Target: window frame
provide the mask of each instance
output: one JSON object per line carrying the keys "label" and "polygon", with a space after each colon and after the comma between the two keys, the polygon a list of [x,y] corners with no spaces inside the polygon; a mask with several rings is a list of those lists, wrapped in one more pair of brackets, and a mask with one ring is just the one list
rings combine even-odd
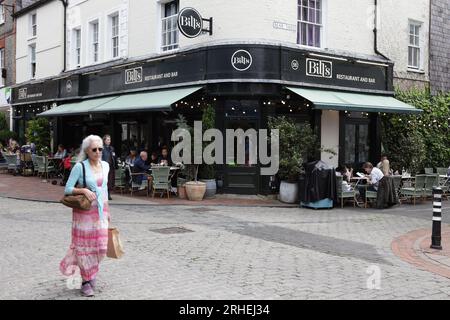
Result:
{"label": "window frame", "polygon": [[[297,0],[297,34],[296,43],[302,47],[315,48],[324,48],[325,34],[325,20],[326,4],[326,0],[313,0],[316,6],[310,7],[309,0]],[[313,28],[313,41],[310,46],[308,37],[309,31],[308,29],[311,25]],[[316,28],[318,28],[320,34],[318,40],[319,44],[317,45],[315,36],[316,32]],[[302,30],[304,25],[306,32],[305,37],[305,43],[303,43]],[[309,18],[311,11],[311,9],[314,14],[314,21]],[[307,3],[307,7],[303,5],[304,1],[308,2]],[[307,17],[306,19],[304,18],[305,8]],[[318,2],[320,6],[318,8],[317,4]],[[320,22],[317,22],[318,18],[320,19]]]}
{"label": "window frame", "polygon": [[[34,38],[37,37],[37,26],[38,28],[37,19],[37,13],[35,12],[31,12],[29,16],[29,34],[30,38]],[[33,16],[35,21],[33,23]]]}
{"label": "window frame", "polygon": [[74,66],[77,68],[81,67],[82,63],[82,32],[81,28],[75,28],[73,29],[74,35],[73,34],[74,43],[74,47],[73,45],[74,51]]}
{"label": "window frame", "polygon": [[[160,15],[161,19],[160,20],[160,47],[159,45],[160,52],[172,52],[179,49],[180,44],[179,39],[180,41],[180,33],[178,29],[177,19],[180,9],[179,0],[171,0],[173,1],[160,2]],[[168,4],[176,2],[176,12],[170,16],[166,16],[166,7]],[[173,36],[176,40],[170,43],[163,41],[166,40],[166,41]],[[174,26],[175,24],[175,28],[166,29],[168,24]]]}
{"label": "window frame", "polygon": [[[108,26],[109,32],[108,36],[109,46],[109,57],[112,59],[116,59],[120,58],[120,18],[119,11],[116,11],[108,15]],[[117,19],[117,34],[114,34],[114,32],[115,28],[113,24],[116,17]],[[114,42],[115,38],[117,41],[117,46],[114,46]],[[113,54],[115,53],[115,47],[117,50],[117,55]]]}
{"label": "window frame", "polygon": [[[36,79],[37,68],[36,57],[36,43],[32,43],[34,44],[29,44],[28,48],[29,52],[29,74],[31,79]],[[33,56],[33,52],[34,50],[34,54]],[[34,60],[33,58],[34,56]]]}
{"label": "window frame", "polygon": [[[89,38],[88,42],[89,52],[89,62],[95,64],[100,62],[100,23],[99,19],[95,19],[88,22],[89,29]],[[95,31],[94,26],[96,26],[97,29],[95,33]]]}
{"label": "window frame", "polygon": [[6,21],[6,16],[5,9],[3,3],[0,3],[0,25],[4,24]]}
{"label": "window frame", "polygon": [[[418,21],[410,20],[408,22],[408,45],[407,62],[407,66],[409,70],[414,71],[423,71],[423,57],[424,51],[422,37],[423,32],[422,31],[423,23]],[[411,55],[412,52],[417,52],[414,60],[414,54]],[[414,29],[413,33],[411,33],[412,26]],[[413,43],[411,43],[411,37],[413,37]],[[417,65],[413,64],[417,61]],[[410,61],[412,62],[410,65]]]}

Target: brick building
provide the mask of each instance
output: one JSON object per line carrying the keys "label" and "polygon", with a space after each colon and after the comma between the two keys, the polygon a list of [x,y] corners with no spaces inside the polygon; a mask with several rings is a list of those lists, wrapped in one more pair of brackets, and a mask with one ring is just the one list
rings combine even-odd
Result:
{"label": "brick building", "polygon": [[432,94],[435,94],[440,91],[446,92],[450,91],[450,9],[450,4],[448,0],[431,0],[430,34],[430,85]]}

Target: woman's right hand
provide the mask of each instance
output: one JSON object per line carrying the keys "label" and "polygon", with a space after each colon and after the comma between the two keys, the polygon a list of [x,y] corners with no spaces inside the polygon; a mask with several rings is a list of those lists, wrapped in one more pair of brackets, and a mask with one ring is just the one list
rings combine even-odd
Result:
{"label": "woman's right hand", "polygon": [[93,201],[97,199],[95,198],[97,198],[95,193],[88,189],[82,189],[84,190],[84,194],[88,200]]}

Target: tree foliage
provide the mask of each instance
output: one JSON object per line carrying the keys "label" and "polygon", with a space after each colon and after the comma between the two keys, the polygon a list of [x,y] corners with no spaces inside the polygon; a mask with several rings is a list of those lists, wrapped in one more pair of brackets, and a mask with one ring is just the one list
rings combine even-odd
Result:
{"label": "tree foliage", "polygon": [[397,88],[396,93],[396,98],[404,102],[423,110],[423,114],[417,115],[389,114],[383,115],[382,120],[382,141],[385,154],[386,152],[391,160],[391,165],[394,170],[408,169],[414,173],[418,173],[425,167],[447,167],[450,163],[450,92],[446,93],[441,93],[435,96],[430,95],[429,90],[420,90],[414,89],[407,91],[401,91]]}
{"label": "tree foliage", "polygon": [[312,128],[308,123],[300,124],[296,123],[291,119],[284,116],[278,117],[269,117],[268,125],[270,129],[279,129],[279,166],[278,177],[282,180],[287,180],[292,182],[297,180],[302,170],[302,166],[304,162],[308,161],[308,158],[313,157],[320,148],[318,138],[313,132]]}
{"label": "tree foliage", "polygon": [[47,155],[50,145],[50,127],[48,119],[44,118],[39,118],[27,121],[27,126],[25,134],[28,143],[34,143],[36,146],[36,151],[38,154]]}

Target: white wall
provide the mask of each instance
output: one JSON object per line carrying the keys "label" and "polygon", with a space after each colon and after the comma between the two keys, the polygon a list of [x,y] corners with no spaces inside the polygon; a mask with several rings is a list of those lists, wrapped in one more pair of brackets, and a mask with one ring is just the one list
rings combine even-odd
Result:
{"label": "white wall", "polygon": [[[297,41],[297,0],[248,0],[244,1],[234,0],[180,0],[180,8],[193,7],[197,9],[204,18],[214,17],[213,36],[205,34],[193,39],[180,36],[180,48],[202,43],[231,40],[240,40],[286,42],[296,45]],[[374,54],[373,45],[373,0],[323,0],[324,11],[323,15],[325,24],[322,45],[322,49],[344,50],[364,54]],[[161,6],[166,0],[155,1],[133,0],[129,4],[130,57],[140,56],[152,53],[159,53],[160,38]],[[274,27],[274,22],[280,22],[290,25],[294,30],[279,29]]]}
{"label": "white wall", "polygon": [[334,157],[331,153],[321,152],[321,160],[327,163],[332,166],[336,167],[338,166],[339,138],[339,111],[327,110],[322,110],[321,125],[321,146],[325,149],[330,149],[337,153]]}
{"label": "white wall", "polygon": [[21,15],[17,20],[16,43],[16,82],[20,83],[31,79],[30,69],[29,50],[28,46],[34,42],[36,45],[36,79],[53,76],[59,74],[63,69],[63,14],[64,10],[60,1],[52,1],[36,9],[37,19],[37,35],[34,39],[29,37],[29,14]]}
{"label": "white wall", "polygon": [[[430,0],[416,0],[412,1],[402,0],[380,0],[380,19],[379,50],[395,62],[394,73],[395,77],[421,80],[428,81],[429,58],[429,18]],[[422,23],[421,37],[424,50],[423,70],[420,72],[408,71],[409,24],[409,19]]]}
{"label": "white wall", "polygon": [[76,68],[74,61],[74,44],[73,29],[81,29],[82,46],[81,55],[81,67],[93,64],[90,54],[91,54],[90,29],[89,23],[95,20],[99,21],[99,61],[96,63],[101,63],[112,60],[110,44],[110,33],[108,16],[116,12],[119,12],[119,41],[120,45],[119,54],[119,59],[128,57],[128,38],[129,36],[128,23],[129,16],[128,11],[128,4],[129,0],[76,0],[70,2],[67,13],[67,68],[72,69]]}

